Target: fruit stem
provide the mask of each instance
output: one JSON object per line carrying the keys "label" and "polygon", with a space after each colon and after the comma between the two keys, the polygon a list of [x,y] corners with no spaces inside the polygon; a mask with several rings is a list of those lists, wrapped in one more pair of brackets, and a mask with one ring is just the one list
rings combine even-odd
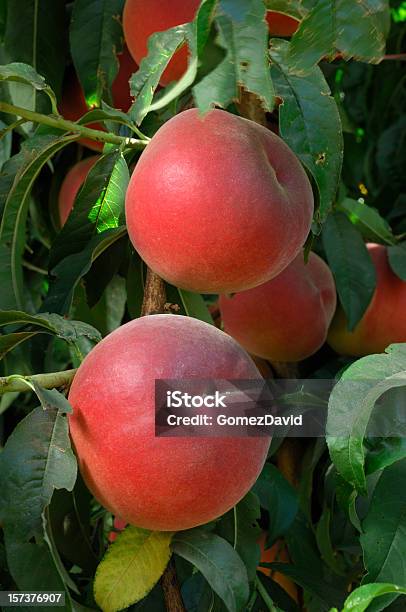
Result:
{"label": "fruit stem", "polygon": [[10,392],[23,392],[32,391],[32,382],[46,389],[50,389],[64,387],[68,387],[72,381],[76,373],[77,369],[72,369],[64,371],[52,373],[38,374],[30,376],[20,376],[12,375],[4,377],[0,377],[0,396],[5,393]]}
{"label": "fruit stem", "polygon": [[161,581],[161,585],[164,593],[165,605],[167,612],[186,612],[186,610],[182,598],[179,584],[173,559],[171,559],[162,576]]}
{"label": "fruit stem", "polygon": [[141,316],[162,313],[165,311],[166,298],[165,285],[163,280],[154,272],[148,268],[146,278],[143,302],[141,312]]}
{"label": "fruit stem", "polygon": [[75,133],[83,137],[100,142],[127,146],[132,148],[141,149],[145,147],[149,141],[141,139],[128,138],[117,135],[110,132],[106,132],[89,128],[72,121],[67,120],[60,116],[51,115],[47,115],[39,113],[3,102],[0,102],[0,112],[11,114],[36,123],[47,125],[53,128]]}

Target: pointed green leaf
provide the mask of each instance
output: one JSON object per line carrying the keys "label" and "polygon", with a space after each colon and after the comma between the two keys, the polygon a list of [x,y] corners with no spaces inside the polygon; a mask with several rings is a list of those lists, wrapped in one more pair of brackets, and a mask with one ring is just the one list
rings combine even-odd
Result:
{"label": "pointed green leaf", "polygon": [[30,65],[18,62],[14,62],[6,65],[0,66],[0,81],[6,81],[22,83],[30,86],[37,91],[43,91],[47,94],[51,101],[54,112],[56,112],[57,106],[57,102],[55,94],[51,88],[47,84],[44,77],[38,74],[34,68]]}
{"label": "pointed green leaf", "polygon": [[376,283],[376,272],[371,258],[361,235],[344,213],[337,212],[329,215],[323,227],[322,239],[328,262],[334,277],[340,301],[348,320],[348,327],[351,331],[363,316],[374,294]]}
{"label": "pointed green leaf", "polygon": [[172,541],[172,550],[178,555],[184,558],[195,566],[203,575],[212,588],[220,597],[230,612],[236,612],[243,609],[248,600],[249,591],[247,571],[241,559],[235,550],[227,541],[212,533],[198,528],[189,531],[177,532]]}
{"label": "pointed green leaf", "polygon": [[0,230],[0,282],[2,289],[0,296],[0,308],[5,309],[15,308],[24,309],[25,299],[23,289],[23,280],[22,261],[25,245],[26,222],[30,195],[33,184],[41,169],[56,152],[77,139],[77,136],[40,136],[29,141],[23,150],[24,162],[16,175],[6,200]]}
{"label": "pointed green leaf", "polygon": [[94,594],[96,602],[104,612],[117,612],[137,602],[147,595],[162,575],[170,558],[170,544],[173,534],[169,532],[154,532],[133,526],[129,526],[121,533],[110,547],[97,569],[94,584]]}
{"label": "pointed green leaf", "polygon": [[391,594],[402,595],[406,594],[406,589],[393,584],[383,583],[378,583],[374,584],[370,584],[359,587],[351,593],[344,603],[344,606],[342,612],[364,612],[375,599],[384,595]]}
{"label": "pointed green leaf", "polygon": [[108,2],[96,0],[76,0],[73,6],[72,17],[70,27],[70,44],[72,56],[76,71],[82,86],[88,105],[100,106],[102,96],[105,91],[109,91],[118,71],[118,61],[116,57],[116,51],[121,49],[122,41],[122,29],[120,21],[124,0],[112,0]]}
{"label": "pointed green leaf", "polygon": [[366,240],[394,245],[396,241],[390,226],[384,218],[380,214],[378,210],[354,199],[346,198],[339,204],[339,209],[346,213],[351,222],[358,228]]}
{"label": "pointed green leaf", "polygon": [[340,52],[346,59],[355,58],[363,61],[377,63],[381,60],[385,52],[385,40],[388,34],[390,22],[389,8],[387,0],[364,0],[358,3],[351,0],[316,0],[292,39],[289,55],[289,62],[293,71],[299,72],[311,69],[321,59],[325,56],[334,56],[336,52]]}
{"label": "pointed green leaf", "polygon": [[341,122],[336,102],[330,94],[330,89],[319,67],[315,67],[306,74],[296,74],[292,72],[289,60],[289,43],[280,39],[271,39],[271,71],[276,93],[283,100],[279,110],[280,135],[293,150],[314,178],[318,189],[320,201],[318,216],[323,221],[331,208],[337,192],[341,171],[343,155],[343,142]]}
{"label": "pointed green leaf", "polygon": [[49,407],[46,411],[41,407],[34,410],[19,423],[9,438],[0,457],[0,487],[2,494],[0,501],[0,519],[9,537],[15,540],[27,541],[33,536],[42,534],[42,515],[45,508],[49,505],[54,489],[64,488],[72,491],[76,479],[77,467],[75,457],[71,448],[66,417],[56,407]]}

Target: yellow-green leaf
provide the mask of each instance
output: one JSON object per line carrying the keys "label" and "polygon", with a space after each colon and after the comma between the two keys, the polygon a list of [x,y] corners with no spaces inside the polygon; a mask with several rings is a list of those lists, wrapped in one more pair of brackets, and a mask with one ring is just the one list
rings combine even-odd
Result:
{"label": "yellow-green leaf", "polygon": [[94,594],[96,602],[104,612],[117,612],[137,602],[147,595],[159,579],[164,571],[170,557],[170,544],[173,534],[172,532],[155,532],[135,527],[130,525],[121,533],[110,547],[97,569],[94,586]]}

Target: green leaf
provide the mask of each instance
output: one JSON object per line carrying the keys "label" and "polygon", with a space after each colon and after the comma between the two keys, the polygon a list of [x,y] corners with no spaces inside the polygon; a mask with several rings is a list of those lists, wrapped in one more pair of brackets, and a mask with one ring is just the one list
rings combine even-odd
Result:
{"label": "green leaf", "polygon": [[206,304],[205,303],[203,297],[199,294],[184,290],[180,289],[177,289],[180,297],[181,302],[187,315],[196,318],[212,325],[214,325],[214,323]]}
{"label": "green leaf", "polygon": [[367,475],[383,469],[402,459],[406,458],[406,438],[402,437],[394,437],[392,438],[385,438],[379,439],[372,450],[369,450],[366,460],[366,465],[365,469]]}
{"label": "green leaf", "polygon": [[51,101],[52,107],[54,112],[57,112],[57,102],[55,94],[51,88],[47,84],[44,77],[37,73],[37,71],[30,65],[18,62],[14,62],[6,65],[0,66],[0,81],[6,81],[22,83],[30,86],[37,91],[42,91],[47,94]]}
{"label": "green leaf", "polygon": [[30,339],[39,332],[19,332],[17,333],[12,333],[5,335],[0,335],[0,360],[3,359],[6,354],[17,346],[25,341]]}
{"label": "green leaf", "polygon": [[390,389],[403,386],[406,372],[406,345],[398,344],[388,348],[386,354],[372,355],[361,359],[352,364],[343,374],[340,381],[336,384],[330,396],[326,429],[327,433],[327,442],[331,458],[337,469],[344,479],[351,484],[362,494],[366,494],[367,490],[364,464],[365,458],[364,439],[373,409],[376,402],[384,393]]}
{"label": "green leaf", "polygon": [[110,547],[97,569],[94,584],[94,594],[96,602],[104,612],[115,612],[123,609],[145,597],[159,579],[164,571],[170,557],[170,544],[173,534],[169,532],[154,532],[132,526],[128,526]]}
{"label": "green leaf", "polygon": [[246,566],[249,582],[255,581],[256,570],[260,560],[260,550],[257,542],[261,533],[260,529],[257,522],[261,515],[259,501],[256,495],[251,491],[231,510],[227,514],[223,516],[217,528],[218,534],[229,542],[240,556]]}
{"label": "green leaf", "polygon": [[122,43],[122,29],[120,21],[124,0],[112,0],[100,2],[99,0],[76,0],[73,5],[72,18],[70,26],[70,44],[73,61],[88,105],[100,106],[102,97],[106,90],[109,91],[118,71],[118,62],[115,51],[120,50]]}
{"label": "green leaf", "polygon": [[[9,160],[11,154],[12,136],[10,130],[5,133],[2,130],[6,130],[8,126],[4,122],[0,121],[0,172],[5,162]],[[0,208],[0,216],[1,214],[1,206]]]}
{"label": "green leaf", "polygon": [[122,154],[116,150],[101,157],[91,169],[85,181],[76,198],[74,207],[65,224],[59,233],[52,246],[50,257],[50,269],[54,268],[57,264],[70,255],[82,252],[87,246],[93,237],[113,228],[117,228],[123,219],[125,195],[129,179],[128,167]]}
{"label": "green leaf", "polygon": [[385,0],[365,0],[361,2],[353,2],[353,0],[316,0],[292,39],[289,55],[289,62],[293,71],[303,71],[311,69],[317,62],[325,56],[333,56],[338,52],[342,53],[345,59],[355,58],[367,62],[378,63],[382,58],[385,52],[385,40],[389,30],[390,18],[388,4]]}
{"label": "green leaf", "polygon": [[47,82],[59,96],[61,88],[64,70],[64,66],[67,49],[67,27],[64,0],[12,0],[8,2],[7,19],[7,26],[5,36],[5,49],[13,61],[23,62],[32,66],[40,74],[44,76]]}
{"label": "green leaf", "polygon": [[240,86],[256,95],[266,111],[271,111],[274,106],[274,90],[269,69],[268,51],[268,27],[265,21],[266,10],[262,0],[241,0],[236,6],[222,0],[221,5],[222,12],[215,21],[219,31],[218,43],[221,48],[225,49],[226,55],[216,68],[206,76],[195,86],[193,90],[197,105],[203,113],[215,105],[225,108],[233,101],[238,99]]}
{"label": "green leaf", "polygon": [[214,534],[198,528],[189,531],[177,532],[172,541],[172,550],[177,554],[193,564],[203,575],[212,588],[214,592],[218,594],[230,612],[237,612],[243,609],[248,600],[249,591],[247,571],[239,555],[227,541]]}
{"label": "green leaf", "polygon": [[306,13],[305,7],[303,5],[302,0],[265,0],[265,4],[268,10],[271,10],[288,14],[300,20],[305,12]]}
{"label": "green leaf", "polygon": [[175,52],[189,39],[192,38],[193,29],[191,24],[185,24],[180,26],[176,26],[163,32],[158,32],[150,36],[148,40],[148,55],[142,60],[138,71],[130,78],[130,93],[136,99],[129,112],[130,118],[138,124],[140,124],[151,108],[151,104],[155,90],[164,71]]}
{"label": "green leaf", "polygon": [[305,566],[295,566],[284,563],[271,563],[271,569],[281,573],[290,578],[304,589],[316,597],[323,603],[327,610],[334,606],[340,606],[343,599],[342,591],[338,586],[338,579],[336,584],[332,585],[314,574],[311,569]]}
{"label": "green leaf", "polygon": [[376,285],[376,272],[371,258],[359,232],[344,214],[337,212],[329,215],[324,225],[322,234],[323,244],[329,265],[334,277],[339,298],[348,320],[348,328],[352,331],[364,314],[373,296]]}
{"label": "green leaf", "polygon": [[0,519],[8,536],[14,540],[27,541],[34,536],[41,536],[43,528],[42,519],[43,512],[50,502],[54,489],[64,488],[71,491],[75,483],[77,470],[76,460],[71,448],[66,417],[58,408],[53,406],[45,410],[41,407],[35,409],[18,424],[9,438],[0,457],[0,486],[2,493],[0,500]]}
{"label": "green leaf", "polygon": [[371,241],[376,241],[392,245],[395,244],[396,240],[393,234],[390,226],[387,222],[380,214],[378,210],[356,200],[349,198],[345,198],[340,204],[338,208],[347,214],[349,219],[360,231],[366,240]]}
{"label": "green leaf", "polygon": [[388,249],[388,257],[391,268],[396,275],[402,280],[406,282],[406,242],[403,242],[397,245],[391,246]]}
{"label": "green leaf", "polygon": [[101,341],[101,336],[99,331],[90,325],[81,321],[72,321],[53,313],[51,314],[31,315],[23,312],[7,310],[9,311],[0,310],[0,326],[21,324],[22,325],[29,325],[31,330],[43,330],[53,334],[69,342],[75,342],[81,337],[86,337],[96,342]]}
{"label": "green leaf", "polygon": [[345,568],[342,559],[336,555],[332,544],[330,531],[331,523],[331,510],[325,506],[316,528],[316,539],[322,558],[329,567],[338,575],[345,575]]}
{"label": "green leaf", "polygon": [[6,200],[0,230],[0,282],[2,289],[0,296],[0,308],[5,309],[19,308],[24,310],[25,299],[23,289],[23,281],[22,260],[25,247],[25,236],[27,215],[30,196],[33,184],[41,169],[55,153],[71,142],[76,140],[77,136],[42,136],[32,139],[25,145],[23,151],[24,161],[16,175]]}
{"label": "green leaf", "polygon": [[279,109],[280,135],[293,150],[314,178],[318,189],[320,202],[318,213],[318,217],[322,222],[330,210],[334,201],[338,187],[341,171],[343,155],[343,142],[341,122],[335,100],[331,97],[329,87],[319,67],[316,66],[306,74],[294,74],[289,63],[289,43],[279,39],[271,39],[271,71],[276,93],[283,101]]}
{"label": "green leaf", "polygon": [[90,269],[95,260],[112,245],[126,235],[126,227],[122,226],[114,229],[104,231],[103,233],[95,235],[81,252],[71,254],[63,259],[52,271],[53,279],[50,285],[50,289],[42,308],[45,311],[50,311],[61,314],[67,314],[70,309],[75,288],[80,280]]}
{"label": "green leaf", "polygon": [[297,493],[276,467],[272,464],[266,463],[259,477],[254,485],[253,490],[258,496],[260,500],[261,506],[268,510],[270,517],[270,523],[268,531],[268,541],[273,542],[287,531],[292,524],[298,511],[298,504]]}
{"label": "green leaf", "polygon": [[368,573],[363,582],[395,582],[400,586],[406,589],[406,559],[403,552],[406,548],[406,490],[403,485],[406,473],[406,459],[392,465],[384,470],[374,490],[368,514],[363,523],[363,533],[360,539],[364,557],[364,563]]}
{"label": "green leaf", "polygon": [[211,107],[215,105],[226,109],[233,101],[238,99],[238,87],[235,70],[235,53],[233,37],[233,25],[231,19],[224,15],[219,15],[216,19],[216,24],[218,32],[217,42],[218,46],[225,50],[226,54],[216,67],[198,83],[193,87],[193,92],[197,107],[203,112],[207,112]]}
{"label": "green leaf", "polygon": [[394,584],[382,583],[375,584],[371,584],[360,586],[351,593],[344,603],[344,607],[342,612],[364,612],[373,601],[375,598],[388,594],[398,594],[396,595],[406,594],[406,589],[400,587]]}

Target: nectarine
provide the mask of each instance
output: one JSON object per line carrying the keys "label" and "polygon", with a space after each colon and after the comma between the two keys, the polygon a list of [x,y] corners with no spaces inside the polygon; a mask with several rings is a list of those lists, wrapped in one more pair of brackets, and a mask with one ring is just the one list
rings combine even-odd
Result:
{"label": "nectarine", "polygon": [[99,156],[92,156],[82,160],[74,165],[67,173],[62,183],[58,198],[58,207],[61,228],[64,225],[73,207],[76,197],[90,170],[96,162]]}
{"label": "nectarine", "polygon": [[108,336],[91,351],[80,366],[72,384],[69,397],[74,413],[69,417],[71,433],[81,472],[88,486],[100,503],[124,521],[151,530],[178,530],[187,529],[214,519],[230,509],[242,498],[254,483],[264,463],[269,445],[269,437],[243,438],[155,437],[155,379],[208,379],[261,379],[259,372],[249,357],[235,341],[215,327],[192,318],[164,314],[146,316],[123,325]]}
{"label": "nectarine", "polygon": [[289,266],[275,278],[260,286],[228,297],[220,296],[220,308],[225,331],[235,338],[246,350],[255,355],[274,361],[294,362],[304,359],[318,350],[326,339],[328,328],[336,308],[336,294],[333,276],[325,262],[312,252],[306,265],[304,261],[303,253],[300,253]]}
{"label": "nectarine", "polygon": [[[67,71],[64,81],[62,99],[59,105],[59,110],[63,117],[72,121],[76,121],[87,112],[90,110],[87,104],[80,84],[76,74],[72,68]],[[132,103],[132,99],[130,93],[129,80],[132,74],[137,70],[137,66],[126,48],[124,48],[123,52],[117,55],[119,63],[119,69],[112,86],[112,94],[114,107],[127,112]],[[102,151],[104,144],[87,138],[83,138],[78,142],[94,151]],[[102,124],[98,123],[88,124],[88,127],[102,131],[105,129]]]}
{"label": "nectarine", "polygon": [[267,11],[266,18],[268,25],[269,32],[271,36],[286,37],[290,37],[295,33],[299,26],[299,20],[289,15],[280,12],[274,11]]}
{"label": "nectarine", "polygon": [[[123,15],[123,25],[125,40],[130,52],[139,65],[148,52],[148,39],[152,34],[192,21],[199,6],[201,0],[147,0],[126,0]],[[188,48],[185,44],[173,56],[161,77],[160,82],[164,86],[182,77],[187,68],[188,62]]]}
{"label": "nectarine", "polygon": [[389,266],[386,246],[370,243],[367,247],[375,267],[377,276],[377,286],[371,302],[361,320],[351,333],[347,328],[347,320],[341,305],[337,310],[328,335],[328,342],[333,349],[341,355],[362,356],[370,354],[383,352],[391,343],[406,342],[406,283],[396,276]]}
{"label": "nectarine", "polygon": [[196,109],[189,109],[175,116],[161,127],[143,152],[132,175],[126,196],[126,219],[131,242],[150,268],[171,283],[182,288],[204,293],[224,293],[244,290],[265,282],[282,271],[301,250],[310,229],[313,210],[313,196],[309,180],[299,161],[283,140],[265,128],[251,121],[221,110],[212,110],[202,117]]}

